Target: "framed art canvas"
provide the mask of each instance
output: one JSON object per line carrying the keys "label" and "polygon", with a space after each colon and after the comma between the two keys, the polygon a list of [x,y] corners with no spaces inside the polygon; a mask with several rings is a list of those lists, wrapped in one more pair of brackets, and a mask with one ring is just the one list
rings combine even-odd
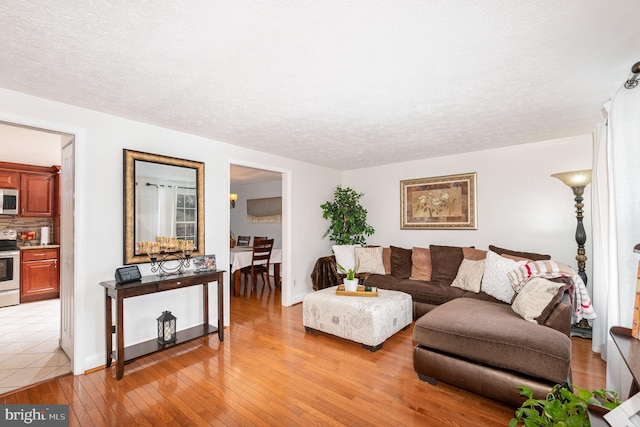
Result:
{"label": "framed art canvas", "polygon": [[477,229],[476,208],[476,172],[464,174],[406,180],[400,181],[401,199],[401,229]]}

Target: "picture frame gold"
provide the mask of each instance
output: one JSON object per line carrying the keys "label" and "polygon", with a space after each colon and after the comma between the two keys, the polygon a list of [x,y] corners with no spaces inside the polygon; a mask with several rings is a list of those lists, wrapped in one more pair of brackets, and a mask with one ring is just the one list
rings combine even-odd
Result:
{"label": "picture frame gold", "polygon": [[476,172],[462,174],[425,178],[404,180],[400,181],[401,205],[401,229],[417,230],[442,229],[471,230],[477,229]]}

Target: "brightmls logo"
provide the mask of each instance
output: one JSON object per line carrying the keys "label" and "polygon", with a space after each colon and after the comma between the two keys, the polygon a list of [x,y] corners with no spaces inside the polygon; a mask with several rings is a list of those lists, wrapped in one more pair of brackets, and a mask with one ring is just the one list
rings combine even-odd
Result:
{"label": "brightmls logo", "polygon": [[69,405],[0,405],[0,426],[26,426],[30,425],[44,427],[65,427],[69,426]]}

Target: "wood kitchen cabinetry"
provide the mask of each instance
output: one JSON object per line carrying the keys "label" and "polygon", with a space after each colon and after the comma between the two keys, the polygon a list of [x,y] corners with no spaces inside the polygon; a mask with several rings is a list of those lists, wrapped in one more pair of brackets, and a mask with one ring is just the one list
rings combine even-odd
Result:
{"label": "wood kitchen cabinetry", "polygon": [[49,248],[25,249],[21,250],[21,303],[55,298],[59,298],[59,248]]}
{"label": "wood kitchen cabinetry", "polygon": [[20,183],[20,176],[19,172],[8,170],[0,170],[0,188],[19,189]]}
{"label": "wood kitchen cabinetry", "polygon": [[51,174],[21,173],[20,198],[20,216],[25,217],[52,217],[54,213],[55,176]]}
{"label": "wood kitchen cabinetry", "polygon": [[47,167],[14,163],[0,162],[0,188],[20,189],[19,213],[18,217],[54,217],[59,216],[59,178],[60,166]]}

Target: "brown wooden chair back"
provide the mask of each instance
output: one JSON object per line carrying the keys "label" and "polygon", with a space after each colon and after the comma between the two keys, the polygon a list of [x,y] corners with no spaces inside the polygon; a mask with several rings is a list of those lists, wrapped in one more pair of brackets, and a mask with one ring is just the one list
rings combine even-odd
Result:
{"label": "brown wooden chair back", "polygon": [[258,240],[266,240],[269,238],[266,236],[263,237],[259,236],[254,236],[253,238],[254,244],[255,246],[255,241]]}
{"label": "brown wooden chair back", "polygon": [[[273,247],[274,239],[266,239],[254,238],[253,250],[252,263],[254,265],[258,264],[261,265],[265,265],[268,270],[269,262],[271,254]],[[266,260],[266,264],[262,263],[264,262],[261,262]]]}
{"label": "brown wooden chair back", "polygon": [[250,236],[238,236],[236,244],[236,246],[249,246],[250,240]]}

